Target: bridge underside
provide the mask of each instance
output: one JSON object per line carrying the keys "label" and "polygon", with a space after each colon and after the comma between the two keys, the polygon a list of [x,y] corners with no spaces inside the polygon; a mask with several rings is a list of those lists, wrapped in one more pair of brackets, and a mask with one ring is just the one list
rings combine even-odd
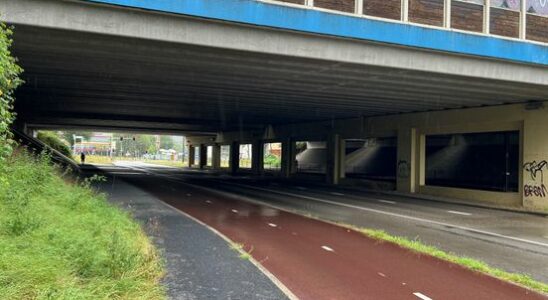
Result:
{"label": "bridge underside", "polygon": [[162,131],[202,134],[224,131],[258,129],[270,124],[282,124],[350,118],[525,102],[532,100],[548,100],[548,87],[541,85],[452,75],[411,70],[278,55],[124,37],[18,25],[15,30],[14,52],[25,70],[24,77],[26,83],[18,92],[17,109],[21,118],[31,127],[80,127],[93,129]]}
{"label": "bridge underside", "polygon": [[[363,40],[351,39],[137,10],[113,6],[93,5],[86,1],[28,0],[0,1],[8,22],[16,26],[13,51],[23,67],[25,84],[18,90],[16,108],[20,125],[30,129],[53,128],[77,128],[106,131],[136,131],[186,134],[190,139],[189,164],[194,167],[265,175],[264,155],[276,153],[280,160],[274,173],[287,178],[298,177],[305,164],[314,165],[329,183],[337,184],[351,181],[349,177],[366,175],[389,180],[397,191],[471,200],[538,211],[548,210],[546,187],[540,178],[531,175],[532,168],[548,158],[548,116],[544,101],[548,101],[548,79],[545,65],[429,50]],[[513,44],[527,58],[531,44]],[[312,147],[298,153],[297,144]],[[239,165],[245,151],[246,165]]]}

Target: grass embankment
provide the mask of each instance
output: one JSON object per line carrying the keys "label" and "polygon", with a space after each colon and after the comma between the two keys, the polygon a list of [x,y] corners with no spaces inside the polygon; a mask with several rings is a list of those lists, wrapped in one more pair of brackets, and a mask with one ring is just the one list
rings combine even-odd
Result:
{"label": "grass embankment", "polygon": [[50,166],[47,157],[37,159],[23,153],[7,158],[0,166],[5,175],[0,183],[0,299],[165,299],[165,293],[159,282],[163,273],[163,266],[157,252],[138,224],[131,220],[128,214],[109,204],[104,197],[91,190],[88,183],[70,184],[65,182],[54,167]]}
{"label": "grass embankment", "polygon": [[403,248],[408,249],[416,253],[429,255],[445,261],[451,262],[477,272],[483,273],[503,280],[511,282],[541,293],[548,294],[548,284],[537,281],[533,279],[529,276],[524,274],[510,273],[497,268],[492,267],[485,263],[476,259],[460,256],[443,251],[433,246],[427,245],[418,240],[411,240],[403,237],[393,236],[381,230],[377,230],[361,228],[346,224],[338,224],[342,226],[360,232],[369,237],[384,242],[388,242],[396,244]]}

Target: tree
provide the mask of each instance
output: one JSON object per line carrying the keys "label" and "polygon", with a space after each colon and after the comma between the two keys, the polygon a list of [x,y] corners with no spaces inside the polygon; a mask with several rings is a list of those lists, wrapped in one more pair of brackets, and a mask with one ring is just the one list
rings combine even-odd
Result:
{"label": "tree", "polygon": [[160,136],[160,148],[165,149],[173,149],[174,145],[174,143],[172,137],[173,136]]}

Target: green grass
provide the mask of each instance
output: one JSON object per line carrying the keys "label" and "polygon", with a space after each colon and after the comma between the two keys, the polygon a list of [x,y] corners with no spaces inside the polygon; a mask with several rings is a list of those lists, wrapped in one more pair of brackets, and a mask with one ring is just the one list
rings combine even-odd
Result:
{"label": "green grass", "polygon": [[245,251],[244,246],[243,244],[237,243],[232,242],[230,245],[230,248],[239,254],[239,258],[243,260],[247,260],[251,259],[252,256],[251,255],[252,249],[249,253]]}
{"label": "green grass", "polygon": [[544,294],[548,294],[548,284],[537,281],[533,279],[528,275],[524,274],[510,273],[497,268],[492,267],[485,263],[476,259],[457,255],[443,251],[435,247],[424,244],[418,240],[411,240],[403,237],[391,235],[381,230],[377,230],[361,228],[346,224],[337,224],[360,232],[369,237],[382,242],[388,242],[396,244],[403,248],[408,249],[414,252],[421,254],[429,255],[445,261],[451,262],[477,272],[483,273],[507,281],[511,282]]}
{"label": "green grass", "polygon": [[165,292],[160,283],[163,273],[163,264],[157,252],[140,227],[128,214],[109,204],[104,197],[91,190],[88,182],[68,183],[59,176],[59,171],[50,165],[47,156],[36,159],[25,153],[18,153],[0,164],[0,299],[165,299]]}
{"label": "green grass", "polygon": [[185,167],[186,165],[181,161],[162,160],[145,160],[144,163],[154,164],[166,166],[177,167]]}
{"label": "green grass", "polygon": [[[85,163],[88,164],[96,164],[111,165],[113,161],[112,160],[109,156],[93,155],[86,155],[85,159]],[[72,159],[79,163],[81,162],[80,155],[73,155]]]}

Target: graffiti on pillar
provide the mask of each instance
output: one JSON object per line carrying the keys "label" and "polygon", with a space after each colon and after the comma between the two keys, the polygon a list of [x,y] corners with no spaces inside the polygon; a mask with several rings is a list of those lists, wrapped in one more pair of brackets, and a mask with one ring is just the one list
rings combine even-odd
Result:
{"label": "graffiti on pillar", "polygon": [[545,198],[548,194],[548,190],[544,183],[544,171],[548,169],[548,161],[544,160],[539,162],[535,161],[528,162],[523,165],[523,168],[530,178],[530,181],[524,185],[524,197],[538,197]]}
{"label": "graffiti on pillar", "polygon": [[410,165],[408,161],[404,160],[399,160],[397,166],[397,173],[399,178],[408,178],[410,175]]}

